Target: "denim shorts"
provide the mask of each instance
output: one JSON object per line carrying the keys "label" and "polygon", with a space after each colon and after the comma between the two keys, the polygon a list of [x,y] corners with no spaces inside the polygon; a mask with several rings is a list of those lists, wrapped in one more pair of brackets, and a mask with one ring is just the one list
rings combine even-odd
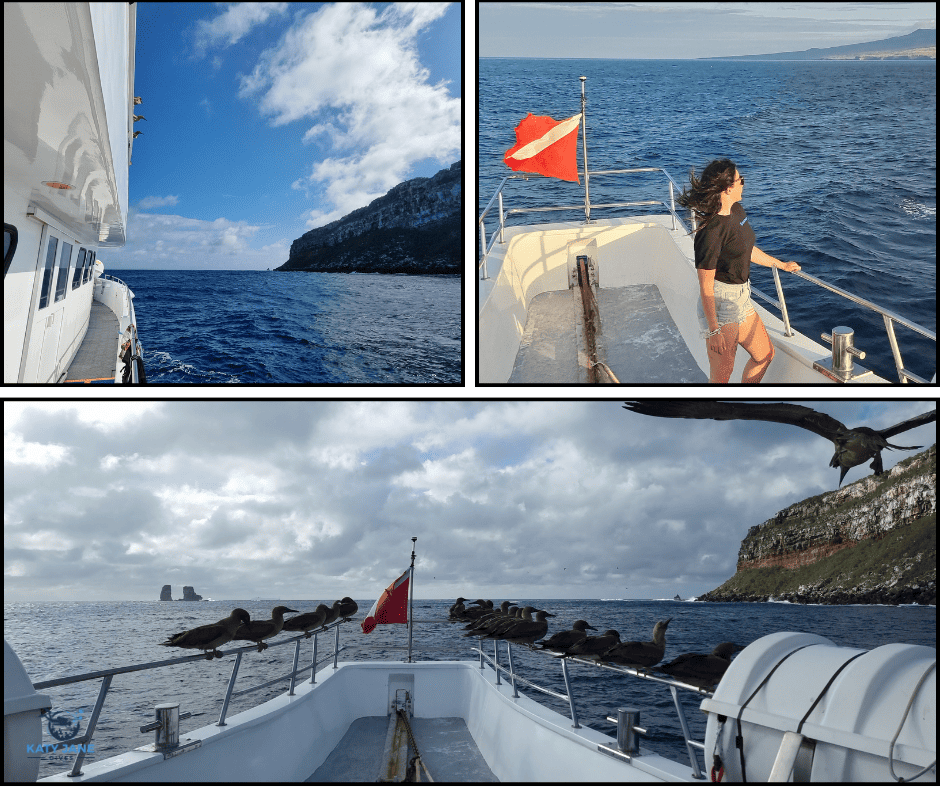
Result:
{"label": "denim shorts", "polygon": [[[728,284],[715,280],[714,285],[715,308],[719,327],[732,323],[743,323],[755,310],[750,295],[751,289],[749,281],[740,285]],[[701,297],[699,297],[697,312],[702,337],[705,338],[709,332],[708,324],[705,317]]]}

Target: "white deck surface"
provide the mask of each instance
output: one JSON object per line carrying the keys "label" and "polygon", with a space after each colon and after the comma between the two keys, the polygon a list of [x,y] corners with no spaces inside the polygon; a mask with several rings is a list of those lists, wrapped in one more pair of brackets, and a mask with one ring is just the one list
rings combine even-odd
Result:
{"label": "white deck surface", "polygon": [[[481,754],[467,728],[466,722],[460,718],[413,718],[410,722],[422,759],[436,782],[467,782],[471,783],[498,782]],[[321,766],[308,778],[307,782],[325,783],[346,782],[375,782],[382,766],[382,758],[389,717],[364,717],[353,721],[343,738]],[[408,761],[414,756],[414,750],[409,746]]]}

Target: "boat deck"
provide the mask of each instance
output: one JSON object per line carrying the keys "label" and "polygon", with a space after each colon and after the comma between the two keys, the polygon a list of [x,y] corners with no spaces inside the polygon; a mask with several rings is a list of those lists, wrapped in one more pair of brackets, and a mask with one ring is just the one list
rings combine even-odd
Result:
{"label": "boat deck", "polygon": [[[606,362],[621,381],[635,383],[708,383],[708,377],[697,365],[670,314],[657,286],[653,284],[639,284],[624,287],[602,288],[597,291],[598,310],[601,318],[601,332],[597,337],[598,359]],[[577,290],[547,291],[535,297],[529,306],[525,329],[509,383],[578,383],[583,373],[579,370],[577,326],[580,320],[581,300]]]}
{"label": "boat deck", "polygon": [[[473,783],[498,782],[477,747],[463,718],[425,718],[411,717],[410,722],[422,759],[436,782],[468,782]],[[389,718],[384,716],[358,718],[353,721],[343,738],[323,763],[306,781],[320,783],[353,782],[375,782],[380,772]],[[414,754],[409,745],[409,760]]]}
{"label": "boat deck", "polygon": [[117,347],[120,334],[118,317],[103,302],[92,300],[87,332],[76,354],[65,375],[65,383],[114,383]]}

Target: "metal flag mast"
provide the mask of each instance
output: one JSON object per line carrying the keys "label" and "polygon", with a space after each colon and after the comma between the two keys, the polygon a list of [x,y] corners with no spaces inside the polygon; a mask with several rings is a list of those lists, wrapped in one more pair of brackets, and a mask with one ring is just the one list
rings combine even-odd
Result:
{"label": "metal flag mast", "polygon": [[586,76],[580,76],[581,86],[581,115],[582,141],[584,168],[585,202],[586,225],[590,223],[589,175],[588,173],[586,139],[586,124],[585,107],[586,103],[585,94],[585,86]]}
{"label": "metal flag mast", "polygon": [[412,662],[412,639],[413,617],[413,604],[414,572],[415,550],[417,537],[412,537],[413,547],[411,558],[409,584],[409,604],[408,627],[409,634],[408,643],[408,662]]}

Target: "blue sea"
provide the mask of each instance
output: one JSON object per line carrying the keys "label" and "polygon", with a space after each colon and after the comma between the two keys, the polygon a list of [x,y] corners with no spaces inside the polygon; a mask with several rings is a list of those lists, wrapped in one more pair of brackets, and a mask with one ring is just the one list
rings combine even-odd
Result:
{"label": "blue sea", "polygon": [[[479,60],[479,214],[509,170],[502,162],[503,153],[515,143],[514,128],[528,112],[562,119],[580,112],[580,76],[586,76],[588,170],[662,166],[682,185],[693,165],[698,173],[712,158],[732,158],[745,180],[743,199],[760,248],[779,259],[798,261],[805,272],[936,331],[936,64],[932,61],[770,62],[491,58]],[[882,316],[784,272],[781,276],[792,326],[816,341],[838,324],[855,329],[855,344],[868,354],[862,364],[890,380],[898,380]],[[591,177],[591,204],[669,198],[661,173]],[[535,177],[534,182],[510,181],[504,191],[505,208],[584,204],[583,186]],[[936,370],[936,344],[907,328],[896,328],[905,366],[928,380]],[[751,266],[753,284],[776,298],[771,269]],[[592,210],[592,217],[626,215],[638,209]],[[584,220],[582,211],[550,214],[553,220]],[[537,220],[545,214],[512,216],[513,225]],[[496,225],[488,216],[488,233]]]}
{"label": "blue sea", "polygon": [[[745,645],[765,635],[781,631],[814,633],[827,637],[837,645],[866,649],[897,642],[936,647],[936,607],[912,606],[809,606],[781,603],[709,603],[661,601],[532,600],[515,597],[518,602],[539,606],[557,615],[550,622],[550,633],[568,628],[579,617],[601,630],[616,629],[624,640],[648,640],[656,620],[672,618],[667,631],[665,662],[687,652],[708,652],[722,640]],[[194,603],[129,602],[25,602],[4,604],[4,635],[18,655],[33,682],[186,655],[157,645],[169,634],[221,619],[235,607],[245,607],[254,618],[269,618],[271,608],[280,603],[301,611],[313,610],[320,601],[331,604],[332,600],[231,600]],[[102,759],[153,742],[153,733],[141,734],[138,727],[152,721],[155,704],[179,701],[181,712],[192,711],[195,716],[181,723],[180,734],[217,722],[234,656],[115,676],[95,735],[95,759]],[[689,763],[668,686],[573,663],[569,671],[580,723],[615,737],[617,727],[605,720],[623,705],[640,707],[642,724],[650,730],[642,748],[683,763]],[[343,661],[404,659],[408,628],[402,625],[379,627],[366,636],[355,621],[341,626],[340,643],[350,648],[339,656]],[[477,639],[463,639],[460,623],[415,624],[415,658],[421,660],[473,659]],[[289,673],[294,649],[290,646],[244,654],[235,691]],[[513,649],[514,667],[521,676],[562,694],[565,690],[558,659],[518,646]],[[101,680],[46,689],[57,711],[90,710],[94,705]],[[705,716],[697,710],[701,699],[692,693],[680,692],[693,739],[704,740]],[[287,682],[231,700],[230,716],[287,691]],[[414,600],[414,621],[444,619],[453,600]],[[521,686],[521,692],[567,716],[568,704]],[[43,756],[40,777],[69,769],[71,760]],[[318,659],[332,653],[332,633],[319,643]],[[310,662],[312,640],[303,642],[300,665]],[[360,599],[359,620],[373,601]],[[507,665],[504,642],[501,646],[501,664]],[[44,727],[44,744],[55,743]]]}
{"label": "blue sea", "polygon": [[152,384],[457,384],[462,380],[461,277],[299,272],[179,270],[108,270],[129,285],[135,294],[135,307],[148,381]]}

